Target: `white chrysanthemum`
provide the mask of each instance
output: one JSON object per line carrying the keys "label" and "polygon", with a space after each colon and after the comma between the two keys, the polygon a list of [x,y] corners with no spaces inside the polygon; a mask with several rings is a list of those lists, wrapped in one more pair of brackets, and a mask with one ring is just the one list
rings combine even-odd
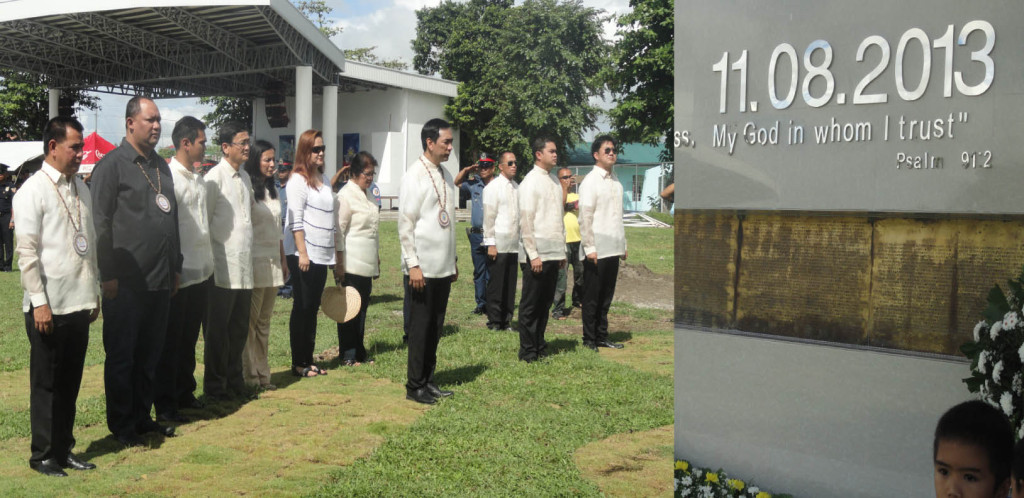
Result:
{"label": "white chrysanthemum", "polygon": [[[983,351],[979,353],[978,360],[977,369],[979,373],[983,374],[987,374],[987,368],[986,364],[988,360],[988,351]],[[1024,353],[1021,354],[1024,355]],[[1024,356],[1021,357],[1024,358]]]}
{"label": "white chrysanthemum", "polygon": [[690,486],[692,483],[692,479],[689,475],[685,475],[687,476],[682,477],[680,481],[684,486]]}
{"label": "white chrysanthemum", "polygon": [[1003,362],[1000,360],[995,363],[992,370],[992,380],[997,384],[1001,382],[1000,378],[1003,370]]}
{"label": "white chrysanthemum", "polygon": [[701,469],[697,469],[695,468],[692,473],[694,477],[698,479],[702,477],[703,476],[703,472]]}
{"label": "white chrysanthemum", "polygon": [[1012,417],[1013,413],[1013,402],[1012,395],[1008,392],[1004,392],[1000,399],[1000,405],[1003,411],[1007,417]]}
{"label": "white chrysanthemum", "polygon": [[1024,379],[1019,371],[1018,373],[1014,374],[1011,384],[1011,387],[1014,393],[1019,394],[1024,394],[1024,391],[1021,390],[1024,388]]}
{"label": "white chrysanthemum", "polygon": [[1018,440],[1023,439],[1024,439],[1024,423],[1022,423],[1021,426],[1018,431]]}
{"label": "white chrysanthemum", "polygon": [[981,334],[985,329],[987,327],[987,323],[983,320],[977,323],[974,328],[973,333],[974,342],[979,342],[981,338]]}
{"label": "white chrysanthemum", "polygon": [[747,488],[747,490],[752,496],[756,496],[760,491],[759,487],[754,486],[750,486],[752,487]]}
{"label": "white chrysanthemum", "polygon": [[1002,330],[1011,330],[1015,328],[1019,323],[1019,319],[1018,315],[1016,311],[1010,311],[1004,315],[1002,323]]}
{"label": "white chrysanthemum", "polygon": [[990,336],[993,341],[995,341],[1002,329],[1002,321],[997,321],[993,323],[990,329]]}

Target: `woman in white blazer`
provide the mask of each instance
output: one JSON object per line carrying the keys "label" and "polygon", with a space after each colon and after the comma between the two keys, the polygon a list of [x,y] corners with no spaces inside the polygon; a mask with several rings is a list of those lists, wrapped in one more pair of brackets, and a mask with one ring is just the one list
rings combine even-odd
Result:
{"label": "woman in white blazer", "polygon": [[370,153],[363,151],[354,156],[351,162],[352,177],[336,194],[337,229],[335,243],[337,253],[334,274],[336,284],[354,287],[359,292],[361,299],[359,314],[351,320],[337,325],[341,363],[345,366],[355,366],[365,363],[374,363],[368,356],[364,344],[365,321],[373,280],[379,277],[380,264],[379,251],[379,208],[370,192],[378,164]]}

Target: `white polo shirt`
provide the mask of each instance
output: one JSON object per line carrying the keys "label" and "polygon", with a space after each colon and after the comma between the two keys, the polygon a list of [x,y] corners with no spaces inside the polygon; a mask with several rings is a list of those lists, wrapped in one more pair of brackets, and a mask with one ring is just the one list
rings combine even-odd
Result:
{"label": "white polo shirt", "polygon": [[614,174],[596,166],[584,178],[579,187],[579,219],[581,238],[579,259],[583,260],[588,253],[596,252],[598,259],[621,256],[626,253],[626,240],[623,221],[623,187]]}
{"label": "white polo shirt", "polygon": [[546,172],[536,164],[532,169],[528,172],[519,188],[519,201],[521,240],[519,255],[519,263],[526,263],[538,257],[543,261],[565,260],[565,233],[563,217],[564,209],[561,186],[552,173]]}
{"label": "white polo shirt", "polygon": [[203,177],[190,171],[176,159],[172,157],[168,166],[172,175],[175,195],[178,206],[178,220],[181,252],[183,257],[183,263],[179,288],[184,288],[205,281],[213,274],[214,268],[207,209],[206,207],[207,199],[206,185]]}
{"label": "white polo shirt", "polygon": [[[410,268],[419,266],[425,278],[440,278],[453,276],[456,272],[455,229],[455,200],[459,193],[454,185],[452,176],[422,155],[418,160],[409,165],[404,175],[400,189],[398,230],[401,247],[403,273],[408,274]],[[442,227],[439,221],[443,203],[448,219],[448,227]]]}
{"label": "white polo shirt", "polygon": [[[44,162],[39,173],[28,179],[13,197],[13,213],[23,292],[23,312],[28,312],[31,306],[49,305],[53,315],[64,315],[80,311],[95,309],[99,304],[99,286],[96,253],[97,241],[92,216],[92,202],[88,187],[75,176],[71,183],[52,166]],[[80,229],[89,244],[84,256],[74,250],[74,236]]]}
{"label": "white polo shirt", "polygon": [[484,213],[482,246],[496,246],[499,253],[515,253],[519,251],[520,237],[520,216],[518,204],[518,183],[499,174],[484,187],[482,196]]}
{"label": "white polo shirt", "polygon": [[229,289],[253,289],[252,254],[253,245],[252,206],[253,201],[251,181],[248,174],[240,168],[236,170],[224,159],[205,175],[207,186],[207,207],[210,225],[211,243],[214,261],[214,283],[219,287]]}

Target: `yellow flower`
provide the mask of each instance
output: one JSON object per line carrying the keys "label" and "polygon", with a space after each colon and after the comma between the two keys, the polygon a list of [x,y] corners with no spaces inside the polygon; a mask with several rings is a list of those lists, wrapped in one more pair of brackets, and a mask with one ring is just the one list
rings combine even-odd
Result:
{"label": "yellow flower", "polygon": [[719,482],[718,473],[708,472],[705,477],[706,481],[714,483],[718,483]]}
{"label": "yellow flower", "polygon": [[769,493],[762,491],[756,495],[756,498],[772,498],[772,495]]}
{"label": "yellow flower", "polygon": [[677,460],[675,464],[675,469],[685,471],[687,471],[689,467],[689,463],[685,461],[681,460]]}
{"label": "yellow flower", "polygon": [[745,485],[746,484],[742,481],[737,479],[730,479],[727,481],[730,487],[736,490],[740,491],[744,489]]}

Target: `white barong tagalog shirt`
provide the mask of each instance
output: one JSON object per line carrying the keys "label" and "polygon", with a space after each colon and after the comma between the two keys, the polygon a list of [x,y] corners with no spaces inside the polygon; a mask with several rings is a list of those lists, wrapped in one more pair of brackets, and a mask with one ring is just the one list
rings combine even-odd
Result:
{"label": "white barong tagalog shirt", "polygon": [[175,197],[178,205],[178,217],[180,244],[183,260],[179,289],[206,281],[213,274],[214,266],[208,219],[206,183],[203,177],[191,171],[174,158],[171,158],[169,165],[173,180]]}
{"label": "white barong tagalog shirt", "polygon": [[[455,229],[455,201],[459,194],[450,175],[441,166],[431,163],[426,157],[422,156],[407,168],[401,185],[398,229],[401,248],[403,273],[408,274],[410,268],[419,266],[425,278],[441,278],[456,274]],[[439,222],[440,207],[438,193],[444,201],[449,221],[447,228],[442,227]]]}
{"label": "white barong tagalog shirt", "polygon": [[[31,307],[50,306],[53,315],[64,315],[80,311],[95,309],[99,303],[99,286],[96,253],[96,235],[92,218],[92,203],[88,188],[81,179],[74,177],[72,184],[52,166],[44,162],[39,173],[28,179],[13,198],[13,212],[22,284],[24,291],[22,312],[28,312]],[[79,228],[88,240],[88,249],[84,255],[79,255],[74,248],[75,226],[80,223]]]}
{"label": "white barong tagalog shirt", "polygon": [[581,238],[579,259],[583,260],[588,253],[596,252],[598,258],[619,257],[626,253],[626,240],[623,221],[623,188],[617,177],[611,172],[596,166],[585,177],[579,187],[579,219]]}
{"label": "white barong tagalog shirt", "polygon": [[561,186],[552,173],[546,172],[535,164],[519,186],[519,203],[521,238],[519,262],[526,263],[538,257],[543,261],[565,260],[565,233],[563,217],[564,209]]}
{"label": "white barong tagalog shirt", "polygon": [[222,160],[206,174],[205,179],[207,183],[207,204],[214,261],[214,283],[219,287],[229,289],[253,289],[252,259],[253,239],[252,216],[252,188],[249,176],[243,169],[235,170],[226,160]]}
{"label": "white barong tagalog shirt", "polygon": [[519,251],[520,235],[520,216],[518,202],[518,193],[519,185],[514,180],[510,180],[499,174],[483,188],[483,205],[484,213],[482,246],[496,246],[498,253],[515,253]]}

